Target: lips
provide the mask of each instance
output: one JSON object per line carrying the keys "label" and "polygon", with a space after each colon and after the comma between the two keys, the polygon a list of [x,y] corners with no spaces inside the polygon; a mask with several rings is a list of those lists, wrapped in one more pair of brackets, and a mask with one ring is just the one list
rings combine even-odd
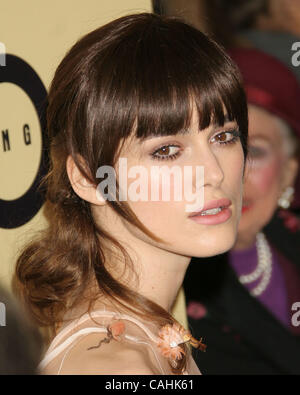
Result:
{"label": "lips", "polygon": [[248,211],[249,211],[250,207],[248,206],[243,206],[242,209],[242,213],[244,213]]}
{"label": "lips", "polygon": [[252,203],[248,201],[244,200],[243,199],[242,213],[244,213],[248,211],[252,208]]}
{"label": "lips", "polygon": [[[194,212],[189,215],[189,217],[192,217],[201,215],[204,211],[221,208],[224,209],[228,208],[232,203],[230,199],[224,198],[222,198],[222,199],[210,201],[211,202],[206,203],[202,209]],[[213,215],[215,214],[210,214]]]}

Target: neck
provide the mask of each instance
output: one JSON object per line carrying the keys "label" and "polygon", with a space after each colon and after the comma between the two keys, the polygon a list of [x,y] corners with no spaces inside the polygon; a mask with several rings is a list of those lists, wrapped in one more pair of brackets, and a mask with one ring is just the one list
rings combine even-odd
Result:
{"label": "neck", "polygon": [[147,245],[140,245],[138,250],[140,258],[136,265],[140,267],[139,285],[138,292],[170,312],[183,281],[186,270],[190,261],[190,257],[180,256],[159,248]]}
{"label": "neck", "polygon": [[110,272],[119,282],[136,291],[143,296],[154,302],[169,312],[171,310],[179,290],[182,284],[186,270],[190,261],[191,257],[184,256],[168,251],[165,246],[160,245],[140,232],[136,232],[133,228],[118,218],[109,221],[111,234],[125,248],[131,259],[133,264],[132,266],[125,265],[123,257],[118,250],[111,251],[106,257],[106,261]]}
{"label": "neck", "polygon": [[[133,268],[136,276],[133,275],[131,267],[127,271],[127,276],[117,277],[122,283],[137,291],[138,293],[154,302],[169,312],[173,305],[178,292],[182,284],[186,270],[190,261],[190,257],[182,256],[172,253],[161,248],[150,244],[142,240],[133,238],[127,234],[126,237],[126,242],[118,237],[118,241],[125,247],[133,263]],[[120,272],[125,273],[122,269]]]}
{"label": "neck", "polygon": [[256,234],[254,235],[249,234],[245,235],[241,235],[239,234],[235,244],[233,248],[234,251],[246,250],[250,248],[255,244],[256,240]]}

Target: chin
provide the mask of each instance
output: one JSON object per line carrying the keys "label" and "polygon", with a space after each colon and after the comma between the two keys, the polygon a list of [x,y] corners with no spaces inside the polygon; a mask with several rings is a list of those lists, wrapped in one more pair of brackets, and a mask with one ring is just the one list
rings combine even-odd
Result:
{"label": "chin", "polygon": [[229,251],[234,245],[236,241],[236,233],[230,235],[227,234],[223,239],[219,238],[218,239],[214,238],[210,240],[209,241],[208,239],[206,244],[203,240],[199,243],[192,256],[202,258],[215,256]]}

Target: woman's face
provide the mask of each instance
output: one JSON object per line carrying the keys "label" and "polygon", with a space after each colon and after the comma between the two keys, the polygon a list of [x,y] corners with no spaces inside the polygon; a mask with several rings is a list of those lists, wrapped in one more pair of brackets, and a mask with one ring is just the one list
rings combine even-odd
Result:
{"label": "woman's face", "polygon": [[249,104],[249,137],[248,141],[249,155],[246,164],[243,202],[242,217],[239,225],[238,242],[248,239],[254,242],[255,235],[270,221],[278,205],[278,199],[286,187],[292,185],[295,174],[295,160],[288,157],[285,138],[280,130],[280,124],[277,118],[261,108]]}
{"label": "woman's face", "polygon": [[[173,136],[151,137],[142,142],[135,138],[126,141],[120,153],[120,158],[127,158],[127,172],[134,166],[141,166],[148,175],[147,185],[150,197],[154,189],[159,190],[158,200],[136,201],[128,199],[128,203],[130,207],[144,225],[159,238],[163,239],[165,243],[156,242],[132,225],[126,223],[126,229],[135,237],[152,245],[183,256],[211,256],[224,252],[233,246],[236,236],[237,228],[241,210],[244,161],[244,156],[237,126],[235,122],[226,122],[224,126],[212,125],[206,129],[199,132],[197,116],[195,112],[188,133]],[[150,174],[156,166],[165,166],[163,171],[165,175],[173,166],[177,166],[183,176],[186,168],[192,169],[191,177],[186,177],[187,182],[191,181],[191,191],[199,190],[199,197],[203,191],[204,205],[210,204],[209,209],[223,207],[217,214],[212,211],[191,217],[191,212],[186,211],[186,204],[194,204],[184,194],[184,181],[181,187],[176,186],[175,178],[170,177],[170,197],[166,202],[162,198],[162,192],[167,183],[159,176]],[[127,179],[127,191],[133,191],[136,186],[137,177]],[[178,201],[174,198],[173,190],[182,191],[182,199]],[[203,167],[205,178],[201,179],[201,173],[196,173],[196,166]],[[193,209],[193,213],[202,207],[198,204]],[[116,167],[117,176],[119,175],[118,168],[119,161]]]}

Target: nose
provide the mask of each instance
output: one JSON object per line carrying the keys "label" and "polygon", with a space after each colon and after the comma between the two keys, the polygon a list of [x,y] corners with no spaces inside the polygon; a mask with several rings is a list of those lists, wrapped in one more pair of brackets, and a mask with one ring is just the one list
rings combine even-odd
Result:
{"label": "nose", "polygon": [[218,158],[212,150],[208,146],[206,149],[202,149],[200,153],[199,153],[201,160],[199,161],[204,168],[204,186],[210,186],[216,188],[220,187],[224,179],[224,173],[221,165]]}

